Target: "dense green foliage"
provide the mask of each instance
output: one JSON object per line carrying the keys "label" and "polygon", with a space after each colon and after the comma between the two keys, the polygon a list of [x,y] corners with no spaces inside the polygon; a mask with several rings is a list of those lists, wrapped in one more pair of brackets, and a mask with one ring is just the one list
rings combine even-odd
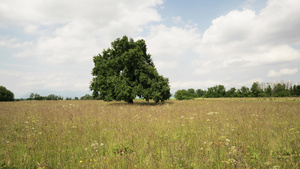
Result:
{"label": "dense green foliage", "polygon": [[189,100],[194,98],[197,97],[197,94],[196,94],[194,89],[190,89],[186,90],[182,89],[184,90],[179,90],[175,93],[174,97],[179,100]]}
{"label": "dense green foliage", "polygon": [[29,97],[30,98],[25,99],[28,100],[63,100],[63,97],[62,96],[58,96],[53,94],[51,94],[47,96],[42,96],[39,94],[35,93],[31,93]]}
{"label": "dense green foliage", "polygon": [[148,101],[153,99],[157,104],[157,102],[166,100],[170,98],[170,88],[168,79],[158,74],[153,62],[150,54],[147,54],[147,48],[144,40],[139,40],[135,42],[133,39],[129,39],[125,36],[121,39],[117,39],[111,44],[111,48],[105,50],[100,54],[94,57],[94,62],[95,66],[92,71],[93,79],[89,88],[93,91],[93,98],[106,101],[110,101],[114,100],[119,101],[123,100],[129,103],[133,103],[133,101],[137,96]]}
{"label": "dense green foliage", "polygon": [[300,95],[300,85],[293,85],[282,83],[272,83],[266,84],[264,83],[254,82],[251,87],[250,90],[248,87],[244,86],[237,90],[236,88],[232,88],[227,91],[223,85],[217,85],[213,87],[208,88],[208,90],[197,89],[196,91],[193,89],[189,89],[187,90],[183,89],[176,91],[175,95],[173,96],[178,100],[188,100],[201,97],[210,98],[231,97],[291,97],[289,96],[295,97],[299,97]]}
{"label": "dense green foliage", "polygon": [[14,96],[13,92],[12,92],[4,87],[5,86],[0,86],[0,101],[14,101]]}
{"label": "dense green foliage", "polygon": [[93,100],[93,97],[91,95],[87,94],[83,96],[79,99],[82,100]]}
{"label": "dense green foliage", "polygon": [[[47,96],[42,96],[39,94],[35,93],[31,93],[29,97],[30,98],[25,99],[28,100],[63,100],[65,99],[61,96],[56,95],[52,94],[51,94]],[[83,96],[80,99],[80,100],[88,100],[93,100],[93,97],[91,95],[87,94]],[[66,97],[65,100],[73,100],[71,97]],[[79,99],[80,98],[76,97],[73,99],[75,100],[79,100]]]}

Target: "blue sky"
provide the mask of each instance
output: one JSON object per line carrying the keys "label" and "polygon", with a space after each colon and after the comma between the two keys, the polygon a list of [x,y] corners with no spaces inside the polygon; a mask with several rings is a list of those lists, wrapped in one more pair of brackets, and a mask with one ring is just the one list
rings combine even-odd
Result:
{"label": "blue sky", "polygon": [[93,66],[92,58],[103,50],[109,47],[111,42],[124,35],[137,39],[145,39],[150,53],[160,74],[169,78],[173,94],[178,89],[199,88],[204,89],[221,84],[228,89],[232,87],[251,86],[253,82],[289,82],[293,84],[300,84],[300,16],[300,0],[186,0],[130,0],[126,1],[116,0],[90,0],[86,1],[74,0],[62,0],[58,1],[46,0],[41,1],[29,0],[1,0],[0,6],[0,84],[14,92],[16,98],[27,97],[32,92],[44,95],[55,94],[67,97],[82,96],[89,92],[89,84],[92,78],[91,73]]}

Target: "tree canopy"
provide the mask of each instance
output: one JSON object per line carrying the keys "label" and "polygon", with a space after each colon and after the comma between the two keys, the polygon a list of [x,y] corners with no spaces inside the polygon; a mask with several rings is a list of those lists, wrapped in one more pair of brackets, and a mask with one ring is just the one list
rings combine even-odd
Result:
{"label": "tree canopy", "polygon": [[237,89],[233,87],[226,91],[225,87],[222,85],[217,85],[213,87],[208,88],[208,90],[197,89],[197,90],[192,89],[184,90],[186,89],[181,89],[176,91],[174,97],[178,100],[186,100],[203,97],[204,98],[209,98],[230,97],[291,97],[289,96],[295,97],[299,97],[300,95],[300,85],[292,85],[289,83],[282,83],[284,82],[278,83],[279,82],[273,83],[264,83],[254,82],[249,90],[249,87],[243,86],[239,89]]}
{"label": "tree canopy", "polygon": [[14,101],[14,93],[7,89],[3,86],[0,86],[0,101]]}
{"label": "tree canopy", "polygon": [[157,104],[160,100],[162,102],[170,98],[170,88],[168,79],[163,77],[162,75],[159,75],[151,58],[151,55],[147,53],[147,48],[144,40],[138,40],[135,42],[132,38],[128,39],[126,35],[121,39],[119,38],[112,42],[110,48],[103,50],[102,54],[99,54],[93,58],[95,66],[92,71],[93,78],[89,89],[93,91],[93,98],[106,101],[110,101],[114,100],[119,101],[123,100],[129,103],[133,103],[133,101],[137,96],[148,101],[153,99]]}

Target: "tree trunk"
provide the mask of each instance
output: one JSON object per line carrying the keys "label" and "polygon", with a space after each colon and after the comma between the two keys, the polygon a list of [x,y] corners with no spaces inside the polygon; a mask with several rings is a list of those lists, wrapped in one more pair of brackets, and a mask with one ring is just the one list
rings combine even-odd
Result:
{"label": "tree trunk", "polygon": [[133,99],[132,99],[128,101],[129,104],[133,104]]}

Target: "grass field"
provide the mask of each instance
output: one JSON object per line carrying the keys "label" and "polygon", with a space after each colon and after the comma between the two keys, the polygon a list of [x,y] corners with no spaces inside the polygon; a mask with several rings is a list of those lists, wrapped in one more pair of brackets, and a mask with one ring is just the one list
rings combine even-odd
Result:
{"label": "grass field", "polygon": [[12,102],[0,102],[0,168],[131,168],[138,168],[142,169],[149,168],[300,168],[300,98],[254,98],[250,99],[203,99],[187,101],[168,101],[164,104],[157,105],[136,100],[134,106],[121,102],[83,101],[34,101]]}

